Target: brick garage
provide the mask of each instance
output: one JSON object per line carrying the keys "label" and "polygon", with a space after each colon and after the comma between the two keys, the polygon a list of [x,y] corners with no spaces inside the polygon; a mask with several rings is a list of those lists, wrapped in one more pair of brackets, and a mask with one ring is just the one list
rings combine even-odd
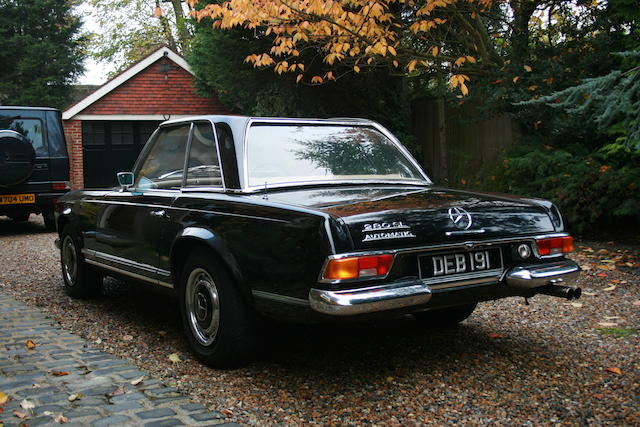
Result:
{"label": "brick garage", "polygon": [[63,112],[63,121],[71,165],[71,188],[115,186],[115,173],[124,170],[130,170],[140,150],[157,124],[165,120],[203,114],[226,114],[230,111],[216,99],[200,97],[195,92],[193,84],[193,73],[184,59],[167,47],[162,47],[112,79],[92,93]]}

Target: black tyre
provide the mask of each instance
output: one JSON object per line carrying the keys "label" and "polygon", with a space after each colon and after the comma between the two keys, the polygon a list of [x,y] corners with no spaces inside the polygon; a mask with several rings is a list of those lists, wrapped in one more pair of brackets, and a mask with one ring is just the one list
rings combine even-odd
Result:
{"label": "black tyre", "polygon": [[46,229],[50,231],[56,231],[55,217],[54,214],[53,210],[46,210],[42,212],[43,217],[45,226]]}
{"label": "black tyre", "polygon": [[454,326],[471,316],[477,305],[476,303],[472,304],[458,306],[428,311],[418,312],[411,314],[414,318],[425,326],[434,329],[442,329]]}
{"label": "black tyre", "polygon": [[72,226],[66,225],[61,234],[61,246],[60,250],[62,275],[64,280],[66,293],[70,296],[76,298],[86,298],[93,297],[99,294],[102,286],[102,275],[97,272],[94,268],[87,264],[81,252],[81,247],[78,234]]}
{"label": "black tyre", "polygon": [[256,325],[255,314],[236,287],[226,269],[212,252],[204,250],[196,250],[190,254],[183,268],[178,288],[180,308],[184,331],[191,348],[199,359],[206,364],[218,368],[231,368],[244,364],[251,358],[257,338],[255,330]]}
{"label": "black tyre", "polygon": [[30,212],[24,212],[22,213],[18,213],[10,215],[10,218],[15,222],[26,222],[28,221],[30,216]]}
{"label": "black tyre", "polygon": [[0,130],[0,186],[9,186],[22,183],[30,177],[34,167],[36,155],[33,147],[29,140],[19,133],[12,130]]}

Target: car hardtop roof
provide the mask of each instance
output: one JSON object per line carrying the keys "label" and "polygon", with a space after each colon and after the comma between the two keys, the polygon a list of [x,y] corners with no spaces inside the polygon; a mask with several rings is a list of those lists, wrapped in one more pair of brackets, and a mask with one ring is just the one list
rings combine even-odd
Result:
{"label": "car hardtop roof", "polygon": [[345,123],[369,125],[375,123],[369,119],[359,118],[298,118],[276,117],[243,116],[239,115],[199,115],[197,116],[185,117],[176,119],[168,120],[159,125],[162,126],[177,124],[193,121],[204,120],[216,122],[224,122],[236,125],[244,125],[250,122],[273,123],[319,123],[330,124]]}
{"label": "car hardtop roof", "polygon": [[29,110],[50,111],[59,111],[61,110],[55,108],[49,107],[45,107],[23,106],[10,106],[0,105],[0,110]]}

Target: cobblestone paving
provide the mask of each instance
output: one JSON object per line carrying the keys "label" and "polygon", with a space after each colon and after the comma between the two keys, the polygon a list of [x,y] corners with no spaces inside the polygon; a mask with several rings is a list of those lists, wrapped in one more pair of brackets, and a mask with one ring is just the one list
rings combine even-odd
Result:
{"label": "cobblestone paving", "polygon": [[207,410],[204,405],[191,402],[174,388],[165,385],[125,360],[108,354],[94,347],[87,341],[60,328],[57,324],[37,310],[29,307],[0,292],[0,392],[8,395],[8,401],[0,407],[0,426],[26,425],[30,426],[51,425],[65,421],[67,425],[87,426],[130,425],[142,426],[215,425],[222,427],[239,426],[234,423],[224,423],[221,413]]}

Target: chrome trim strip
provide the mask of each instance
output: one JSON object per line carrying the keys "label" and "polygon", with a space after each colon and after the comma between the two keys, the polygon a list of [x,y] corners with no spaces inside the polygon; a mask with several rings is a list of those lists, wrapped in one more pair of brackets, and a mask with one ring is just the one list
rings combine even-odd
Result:
{"label": "chrome trim strip", "polygon": [[173,288],[172,284],[164,282],[141,275],[113,266],[101,263],[97,261],[90,259],[85,259],[86,262],[93,265],[125,275],[144,281],[157,285],[169,288]]}
{"label": "chrome trim strip", "polygon": [[467,230],[449,231],[445,232],[445,235],[448,236],[464,235],[469,234],[482,234],[486,232],[486,230],[484,229],[480,229],[476,230]]}
{"label": "chrome trim strip", "polygon": [[408,281],[381,285],[360,289],[351,289],[336,291],[323,290],[312,288],[309,293],[309,302],[312,309],[323,314],[339,316],[347,316],[400,308],[428,303],[432,295],[431,288],[420,281]]}
{"label": "chrome trim strip", "polygon": [[[486,279],[482,281],[498,281],[503,273],[503,269],[494,269],[490,270],[486,270],[481,272],[468,273],[452,276],[448,276],[429,278],[421,278],[421,281],[426,284],[432,285],[433,289],[440,287],[436,284],[442,283],[443,285],[452,282],[458,282],[471,280],[476,279]],[[486,280],[487,278],[492,280]]]}
{"label": "chrome trim strip", "polygon": [[440,285],[432,285],[431,287],[434,291],[453,288],[473,286],[474,285],[481,285],[500,282],[500,275],[496,276],[481,278],[476,279],[478,280],[472,280],[474,279],[459,281],[454,281]]}
{"label": "chrome trim strip", "polygon": [[278,302],[289,304],[299,305],[304,306],[309,306],[309,301],[302,299],[283,295],[257,290],[252,290],[252,294],[256,297]]}
{"label": "chrome trim strip", "polygon": [[[158,273],[159,269],[153,266],[148,264],[140,263],[130,260],[126,258],[120,257],[102,252],[97,251],[84,248],[82,250],[83,255],[104,260],[118,263],[123,265],[128,266],[142,270],[148,271],[154,273]],[[161,270],[164,272],[166,270]]]}
{"label": "chrome trim strip", "polygon": [[510,287],[529,289],[547,285],[547,284],[563,282],[568,283],[573,282],[576,278],[581,268],[572,260],[565,259],[559,262],[534,265],[528,265],[515,267],[509,270],[505,274],[506,282]]}
{"label": "chrome trim strip", "polygon": [[324,217],[324,222],[325,230],[327,234],[327,238],[328,238],[331,250],[331,253],[334,254],[336,253],[335,244],[330,226],[329,221],[329,216]]}

